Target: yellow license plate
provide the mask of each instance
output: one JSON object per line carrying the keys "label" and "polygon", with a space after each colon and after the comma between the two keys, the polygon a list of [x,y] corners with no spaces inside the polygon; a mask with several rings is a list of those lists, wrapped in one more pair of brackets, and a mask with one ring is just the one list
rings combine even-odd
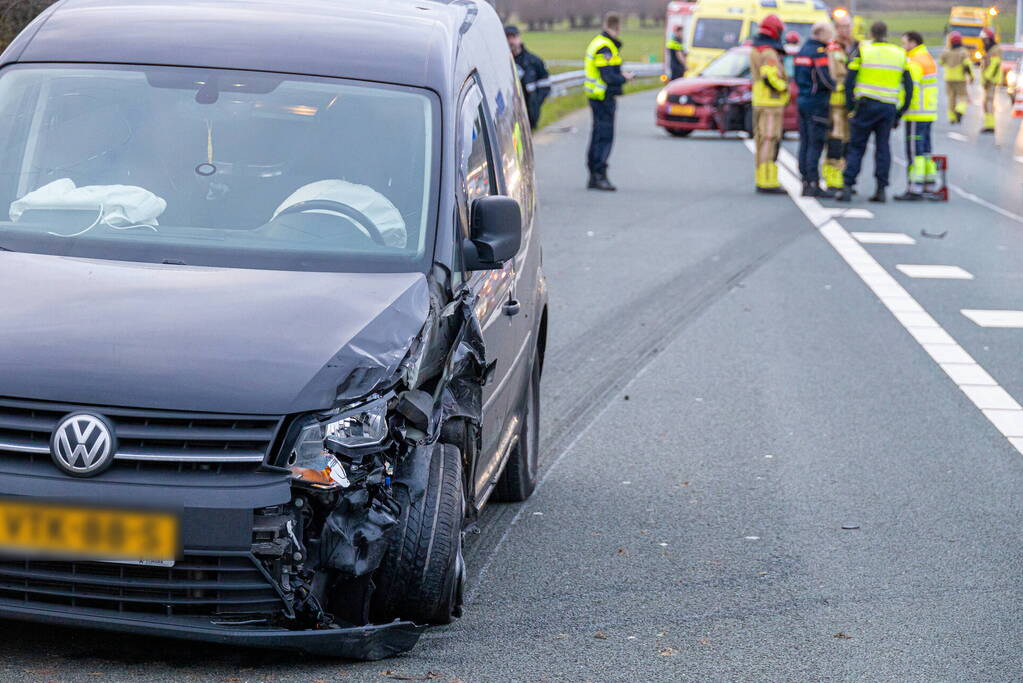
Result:
{"label": "yellow license plate", "polygon": [[78,508],[69,506],[18,502],[4,500],[0,502],[0,551],[10,554],[42,554],[72,559],[87,558],[91,559],[148,562],[166,562],[174,560],[179,551],[179,520],[175,515],[165,513],[95,508]]}
{"label": "yellow license plate", "polygon": [[670,115],[683,116],[691,116],[695,115],[696,109],[694,105],[690,105],[671,105],[669,111]]}

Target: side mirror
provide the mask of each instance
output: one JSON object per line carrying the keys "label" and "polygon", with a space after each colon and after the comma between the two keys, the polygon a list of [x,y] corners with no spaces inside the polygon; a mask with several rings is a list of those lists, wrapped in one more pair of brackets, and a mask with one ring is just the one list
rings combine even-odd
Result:
{"label": "side mirror", "polygon": [[470,221],[471,237],[463,242],[463,257],[468,271],[494,270],[500,268],[516,256],[521,246],[522,236],[522,212],[518,202],[512,198],[501,196],[488,196],[477,199],[472,205]]}

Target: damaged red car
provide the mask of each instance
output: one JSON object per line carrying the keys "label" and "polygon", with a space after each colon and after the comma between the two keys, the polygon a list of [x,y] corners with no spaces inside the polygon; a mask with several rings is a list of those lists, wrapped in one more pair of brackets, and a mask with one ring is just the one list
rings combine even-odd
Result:
{"label": "damaged red car", "polygon": [[286,2],[219,0],[65,0],[50,7],[7,48],[0,69],[0,201],[8,218],[0,229],[0,617],[373,660],[411,649],[427,625],[448,623],[461,614],[466,568],[462,541],[489,500],[524,501],[537,485],[539,383],[547,336],[547,295],[534,219],[533,153],[527,113],[501,22],[489,3],[470,0],[293,0]]}
{"label": "damaged red car", "polygon": [[[731,48],[705,68],[699,76],[678,79],[667,84],[657,95],[656,124],[674,137],[686,137],[699,130],[716,131],[723,135],[728,132],[745,132],[752,135],[752,87],[750,75],[749,46]],[[784,131],[798,131],[798,115],[795,102],[797,91],[793,80],[793,59],[787,55],[785,62],[790,79],[791,101],[784,113]]]}

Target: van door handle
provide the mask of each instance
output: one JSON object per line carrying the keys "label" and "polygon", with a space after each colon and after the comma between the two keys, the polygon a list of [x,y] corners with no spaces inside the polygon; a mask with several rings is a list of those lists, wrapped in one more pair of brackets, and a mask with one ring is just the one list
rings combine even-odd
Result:
{"label": "van door handle", "polygon": [[510,317],[513,317],[519,314],[521,310],[521,305],[519,301],[513,299],[510,300],[504,305],[503,310],[504,314]]}

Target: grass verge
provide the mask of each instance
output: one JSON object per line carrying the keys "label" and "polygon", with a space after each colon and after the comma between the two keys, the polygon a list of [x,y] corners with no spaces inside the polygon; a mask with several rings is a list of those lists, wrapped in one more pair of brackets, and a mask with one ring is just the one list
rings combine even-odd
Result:
{"label": "grass verge", "polygon": [[[556,122],[565,116],[577,110],[588,106],[587,98],[581,90],[565,96],[547,101],[544,106],[539,127],[541,129]],[[629,94],[661,87],[661,83],[658,79],[650,78],[643,78],[628,84],[625,88],[625,94]]]}

